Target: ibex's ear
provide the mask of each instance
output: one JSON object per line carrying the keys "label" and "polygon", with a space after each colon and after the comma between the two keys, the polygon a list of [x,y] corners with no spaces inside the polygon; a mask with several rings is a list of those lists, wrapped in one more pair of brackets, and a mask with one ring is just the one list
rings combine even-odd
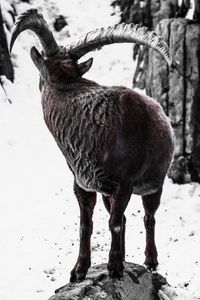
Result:
{"label": "ibex's ear", "polygon": [[93,62],[93,58],[91,58],[86,61],[79,64],[78,64],[80,71],[81,75],[84,75],[91,67]]}
{"label": "ibex's ear", "polygon": [[40,70],[41,65],[44,63],[44,59],[37,49],[33,46],[31,49],[30,54],[33,61],[36,67]]}
{"label": "ibex's ear", "polygon": [[48,72],[47,69],[45,62],[45,59],[43,57],[35,47],[33,46],[31,49],[30,54],[33,61],[35,65],[39,71],[42,78],[44,79],[47,75]]}

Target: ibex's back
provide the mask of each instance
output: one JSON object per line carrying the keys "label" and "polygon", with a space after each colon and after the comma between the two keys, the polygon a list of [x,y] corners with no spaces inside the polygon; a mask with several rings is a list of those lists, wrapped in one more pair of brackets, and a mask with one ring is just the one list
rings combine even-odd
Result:
{"label": "ibex's back", "polygon": [[65,157],[69,166],[72,171],[79,186],[88,191],[98,191],[105,195],[111,195],[119,184],[127,180],[131,182],[133,186],[133,192],[143,195],[152,192],[162,185],[165,175],[170,163],[173,151],[173,136],[170,124],[161,107],[155,100],[137,93],[124,87],[109,87],[101,86],[93,82],[80,78],[70,82],[67,79],[64,85],[64,79],[58,76],[57,81],[55,79],[55,84],[44,83],[42,90],[42,100],[45,120],[48,127]]}
{"label": "ibex's back", "polygon": [[154,238],[154,214],[159,205],[163,182],[172,158],[174,145],[174,137],[170,124],[161,107],[156,101],[124,87],[105,87],[83,78],[82,75],[88,71],[92,63],[91,59],[78,65],[77,60],[86,53],[101,46],[117,42],[138,42],[149,46],[157,50],[162,54],[169,64],[173,63],[168,51],[167,45],[153,32],[148,31],[147,28],[123,24],[91,32],[77,42],[65,48],[58,46],[42,16],[38,14],[36,10],[31,10],[20,16],[16,23],[11,40],[11,49],[18,34],[27,28],[33,30],[41,40],[44,50],[44,55],[40,54],[34,46],[31,50],[31,56],[40,73],[40,87],[45,121],[65,157],[69,167],[74,175],[74,191],[79,202],[81,227],[80,234],[80,248],[78,260],[71,274],[71,281],[79,280],[84,278],[90,265],[90,238],[92,231],[92,215],[96,200],[96,192],[100,192],[107,210],[110,214],[109,226],[112,234],[112,242],[109,258],[108,269],[111,276],[122,276],[123,266],[123,261],[125,257],[125,219],[124,212],[132,193],[141,194],[145,211],[146,245],[145,253],[146,257],[145,262],[148,268],[155,269],[157,265],[157,253]]}

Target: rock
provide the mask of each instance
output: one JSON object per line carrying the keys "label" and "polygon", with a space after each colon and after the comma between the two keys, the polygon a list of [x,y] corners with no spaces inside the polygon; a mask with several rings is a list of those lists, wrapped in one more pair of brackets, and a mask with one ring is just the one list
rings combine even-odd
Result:
{"label": "rock", "polygon": [[155,28],[158,23],[162,20],[168,18],[174,18],[179,7],[178,4],[179,1],[177,0],[164,0],[166,1],[158,0],[151,0],[151,13],[153,28]]}
{"label": "rock", "polygon": [[181,73],[175,69],[170,70],[168,76],[169,85],[168,98],[168,114],[175,132],[176,138],[175,156],[184,155],[184,148],[185,144],[184,135],[184,112],[185,106],[184,108],[185,86],[185,78],[184,74],[185,70],[185,39],[186,27],[188,22],[187,19],[173,19],[170,23],[170,28],[169,41],[170,49],[171,53],[175,60],[179,63],[180,67]]}
{"label": "rock", "polygon": [[2,17],[1,6],[0,7],[0,76],[3,75],[5,75],[9,80],[13,82],[14,78],[14,72],[10,57],[8,49],[8,47],[6,35],[4,29],[4,22]]}
{"label": "rock", "polygon": [[151,50],[150,54],[147,78],[146,82],[147,94],[158,100],[163,107],[170,119],[175,132],[176,140],[175,155],[175,159],[170,170],[169,174],[173,181],[179,183],[185,183],[191,181],[196,181],[200,182],[200,88],[199,84],[200,76],[200,25],[189,20],[185,19],[167,19],[160,22],[156,28],[157,33],[163,37],[169,45],[172,56],[179,64],[179,70],[174,68],[169,69],[159,54]]}
{"label": "rock", "polygon": [[120,6],[122,13],[121,20],[128,23],[133,22],[141,24],[154,29],[165,39],[175,60],[179,63],[179,71],[175,68],[169,69],[163,58],[154,50],[139,46],[135,47],[134,58],[138,60],[133,80],[133,86],[138,88],[145,89],[148,95],[158,100],[171,120],[175,132],[176,138],[175,159],[169,173],[174,182],[183,183],[190,181],[195,181],[200,182],[200,84],[199,86],[200,77],[200,1],[194,0],[194,18],[197,22],[186,19],[180,18],[175,19],[176,16],[185,16],[189,8],[189,2],[182,1],[182,5],[179,0],[169,0],[163,1],[159,0],[143,1],[141,6],[141,1],[121,0],[115,2]]}
{"label": "rock", "polygon": [[59,32],[60,31],[68,24],[64,16],[60,15],[57,17],[56,18],[53,25],[54,25],[54,29]]}
{"label": "rock", "polygon": [[[162,106],[167,114],[168,114],[168,102],[169,82],[168,78],[169,74],[169,70],[167,66],[167,64],[164,59],[160,57],[160,54],[153,49],[149,49],[149,62],[147,75],[146,80],[146,91],[148,95],[155,98],[155,99],[159,99],[159,101]],[[163,23],[159,23],[156,30],[159,35],[162,30],[162,35],[165,41],[167,42],[169,38],[169,28],[170,24],[168,18],[167,20],[163,20],[162,22]],[[161,25],[162,24],[162,28],[160,28]]]}
{"label": "rock", "polygon": [[119,5],[122,12],[121,17],[121,21],[124,22],[130,23],[131,22],[141,24],[146,26],[150,28],[155,28],[159,21],[166,18],[174,18],[179,8],[179,4],[178,6],[179,1],[177,0],[164,0],[166,1],[158,0],[150,0],[152,1],[146,0],[143,1],[139,0],[117,0],[119,1],[115,1],[111,4],[114,6]]}
{"label": "rock", "polygon": [[124,274],[123,278],[119,279],[113,279],[108,276],[107,265],[105,264],[100,265],[92,267],[89,271],[85,280],[81,282],[75,283],[70,283],[61,288],[57,290],[55,295],[48,300],[98,300],[102,299],[111,300],[157,300],[159,299],[159,292],[164,286],[168,286],[165,278],[155,272],[152,273],[142,266],[130,263],[125,263],[125,267]]}
{"label": "rock", "polygon": [[191,180],[190,166],[189,168],[191,158],[188,156],[189,157],[180,156],[176,156],[169,171],[169,177],[173,179],[173,181],[179,184],[192,182],[191,181],[192,179]]}
{"label": "rock", "polygon": [[198,22],[199,24],[200,22],[200,4],[199,0],[194,0],[194,7],[195,5],[194,10],[194,15],[193,16],[194,20]]}
{"label": "rock", "polygon": [[188,24],[186,31],[186,38],[185,42],[186,46],[186,58],[187,62],[186,67],[186,79],[185,112],[185,153],[191,157],[191,176],[192,180],[196,180],[200,182],[200,87],[199,83],[200,77],[200,30],[200,24]]}

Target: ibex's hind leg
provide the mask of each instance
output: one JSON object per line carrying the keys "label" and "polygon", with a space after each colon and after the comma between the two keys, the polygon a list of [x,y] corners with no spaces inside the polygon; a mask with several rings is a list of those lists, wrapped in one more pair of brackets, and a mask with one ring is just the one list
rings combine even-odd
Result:
{"label": "ibex's hind leg", "polygon": [[128,185],[118,187],[117,191],[111,196],[110,201],[110,215],[109,226],[111,233],[112,238],[111,243],[111,249],[109,255],[109,260],[107,268],[111,277],[121,277],[123,274],[123,266],[124,254],[123,245],[123,222],[124,212],[130,199],[132,191],[132,186]]}
{"label": "ibex's hind leg", "polygon": [[75,266],[71,272],[71,274],[70,281],[73,282],[79,280],[83,280],[85,277],[87,273],[88,268],[90,267],[91,261],[90,239],[91,237],[93,227],[92,218],[93,210],[96,203],[96,193],[94,192],[87,192],[78,186],[75,181],[74,186],[74,191],[78,201],[80,209],[80,245],[79,254],[76,265]]}
{"label": "ibex's hind leg", "polygon": [[145,256],[145,260],[144,264],[146,265],[149,270],[155,270],[158,264],[157,257],[157,251],[155,243],[155,236],[154,238],[155,232],[155,218],[154,216],[156,211],[159,206],[160,202],[160,198],[162,193],[162,186],[158,191],[153,194],[147,195],[142,197],[143,204],[145,212],[144,221],[144,223],[146,231],[146,241]]}
{"label": "ibex's hind leg", "polygon": [[[123,223],[122,234],[121,232],[122,236],[121,238],[122,240],[122,246],[123,258],[123,262],[125,259],[125,239],[126,223],[126,218],[124,214],[123,217]],[[111,203],[111,197],[106,196],[102,196],[104,204],[106,208],[110,215]]]}

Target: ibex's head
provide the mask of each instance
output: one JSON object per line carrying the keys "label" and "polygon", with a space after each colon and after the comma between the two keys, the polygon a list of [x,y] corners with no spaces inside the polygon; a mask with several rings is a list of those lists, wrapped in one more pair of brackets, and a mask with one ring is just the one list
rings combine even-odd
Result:
{"label": "ibex's head", "polygon": [[167,44],[154,31],[150,31],[145,27],[141,27],[137,25],[124,23],[106,28],[97,29],[88,33],[76,42],[70,44],[65,47],[57,45],[52,33],[42,15],[35,9],[31,9],[19,16],[16,22],[12,32],[10,46],[10,51],[11,51],[14,43],[19,34],[26,29],[32,30],[39,38],[43,48],[43,52],[41,55],[35,47],[31,47],[31,57],[34,63],[40,72],[41,78],[44,80],[48,80],[53,77],[55,81],[57,72],[63,72],[64,77],[73,79],[77,76],[81,76],[89,70],[92,64],[92,59],[90,59],[85,62],[78,64],[77,61],[87,53],[98,48],[109,44],[131,42],[146,45],[159,51],[159,52],[165,59],[169,65],[172,65],[172,61]]}

